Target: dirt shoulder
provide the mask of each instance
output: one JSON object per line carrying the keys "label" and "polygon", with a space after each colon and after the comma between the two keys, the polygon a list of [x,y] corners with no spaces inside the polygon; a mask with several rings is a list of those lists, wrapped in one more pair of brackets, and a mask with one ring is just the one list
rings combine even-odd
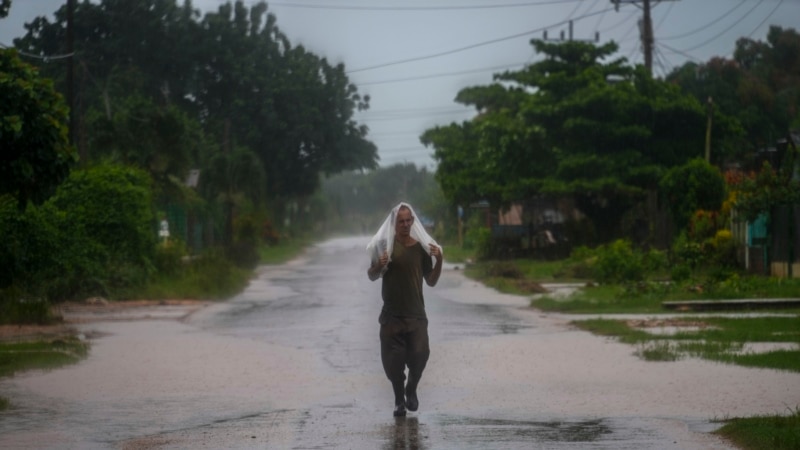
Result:
{"label": "dirt shoulder", "polygon": [[48,340],[77,334],[77,325],[94,322],[118,321],[155,320],[185,320],[188,316],[212,303],[208,301],[187,299],[152,300],[109,301],[102,299],[91,299],[84,302],[66,302],[54,306],[54,315],[61,318],[59,322],[49,325],[0,325],[0,342],[13,342],[43,340]]}

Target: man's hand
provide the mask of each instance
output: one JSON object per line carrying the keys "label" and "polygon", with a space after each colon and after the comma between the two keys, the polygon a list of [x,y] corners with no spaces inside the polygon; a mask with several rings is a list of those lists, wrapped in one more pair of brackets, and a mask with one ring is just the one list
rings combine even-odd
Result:
{"label": "man's hand", "polygon": [[442,255],[441,248],[431,243],[429,246],[430,251],[430,255],[434,257],[436,261],[432,270],[425,279],[427,284],[432,287],[436,285],[441,274],[442,266]]}
{"label": "man's hand", "polygon": [[367,273],[370,280],[374,281],[381,277],[380,276],[382,272],[384,267],[388,264],[389,256],[387,252],[384,252],[379,259],[375,265],[371,265],[368,269]]}
{"label": "man's hand", "polygon": [[437,245],[430,243],[432,244],[429,244],[430,251],[430,255],[436,258],[437,262],[441,261],[442,257],[441,249]]}
{"label": "man's hand", "polygon": [[387,252],[384,252],[379,259],[379,267],[382,268],[388,264],[389,256]]}

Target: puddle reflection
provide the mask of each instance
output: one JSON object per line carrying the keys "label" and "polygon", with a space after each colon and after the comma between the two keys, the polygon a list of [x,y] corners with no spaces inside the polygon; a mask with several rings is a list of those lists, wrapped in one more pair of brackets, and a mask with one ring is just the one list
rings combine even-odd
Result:
{"label": "puddle reflection", "polygon": [[[383,450],[420,450],[428,448],[423,441],[425,434],[420,432],[420,425],[417,417],[396,417],[394,425],[388,425],[385,427],[387,440]],[[423,430],[426,426],[422,425]]]}

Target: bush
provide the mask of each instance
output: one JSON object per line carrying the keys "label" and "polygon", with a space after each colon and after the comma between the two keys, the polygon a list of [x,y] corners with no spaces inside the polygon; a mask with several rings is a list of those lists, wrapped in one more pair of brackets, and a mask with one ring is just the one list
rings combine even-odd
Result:
{"label": "bush", "polygon": [[165,243],[157,246],[154,255],[154,266],[157,273],[161,275],[175,275],[179,273],[184,265],[183,259],[187,254],[186,246],[179,239],[171,239]]}
{"label": "bush", "polygon": [[524,273],[519,269],[515,263],[511,262],[502,262],[494,261],[486,264],[484,271],[486,276],[491,277],[496,277],[516,279],[520,279],[524,278]]}
{"label": "bush", "polygon": [[609,244],[600,246],[594,249],[583,247],[575,248],[564,268],[557,276],[570,276],[574,278],[591,278],[603,283],[618,283],[644,280],[646,275],[666,266],[666,258],[663,253],[655,250],[644,252],[633,248],[631,242],[627,240],[618,240]]}
{"label": "bush", "polygon": [[477,259],[485,259],[490,257],[492,253],[491,238],[491,231],[489,228],[482,226],[474,226],[467,229],[464,238],[464,243],[463,248],[469,250],[475,250]]}
{"label": "bush", "polygon": [[50,309],[50,303],[43,299],[28,296],[14,289],[9,289],[0,293],[0,324],[37,324],[42,325],[51,323],[55,320]]}
{"label": "bush", "polygon": [[598,247],[597,252],[597,261],[595,265],[595,274],[598,281],[606,283],[611,282],[638,281],[643,280],[646,272],[643,255],[632,248],[630,241],[624,240],[617,240],[610,244]]}
{"label": "bush", "polygon": [[74,171],[51,199],[40,207],[29,207],[22,213],[10,210],[7,202],[0,202],[0,232],[5,237],[0,244],[0,263],[6,269],[0,279],[0,289],[15,286],[24,292],[53,301],[96,295],[113,296],[115,292],[133,285],[145,283],[154,270],[152,263],[155,249],[154,215],[151,206],[151,189],[148,175],[140,170],[124,166],[102,165],[84,170]]}

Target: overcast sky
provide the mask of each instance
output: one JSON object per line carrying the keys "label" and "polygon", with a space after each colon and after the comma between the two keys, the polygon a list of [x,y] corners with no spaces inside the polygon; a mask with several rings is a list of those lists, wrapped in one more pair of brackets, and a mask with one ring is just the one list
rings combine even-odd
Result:
{"label": "overcast sky", "polygon": [[[469,119],[474,113],[453,101],[459,90],[465,87],[490,84],[493,74],[509,69],[518,69],[538,59],[528,41],[542,37],[545,29],[551,39],[568,32],[567,22],[573,20],[573,39],[593,39],[598,32],[601,44],[614,39],[620,46],[619,55],[639,64],[643,61],[637,24],[642,15],[641,0],[622,0],[617,12],[610,0],[282,0],[268,3],[278,25],[295,45],[301,45],[334,63],[344,62],[351,81],[358,86],[360,92],[371,96],[371,110],[358,114],[358,119],[369,127],[371,140],[378,146],[382,166],[408,161],[435,171],[432,149],[420,145],[419,136],[426,128]],[[800,7],[799,0],[651,0],[656,43],[654,74],[660,77],[689,60],[704,62],[714,56],[730,57],[739,36],[764,41],[770,25],[797,29]],[[23,24],[40,15],[50,15],[67,0],[13,0],[9,17],[0,21],[0,44],[11,45],[13,38],[24,34]],[[215,10],[224,0],[193,0],[193,5],[202,11]],[[258,0],[245,0],[249,6]]]}

